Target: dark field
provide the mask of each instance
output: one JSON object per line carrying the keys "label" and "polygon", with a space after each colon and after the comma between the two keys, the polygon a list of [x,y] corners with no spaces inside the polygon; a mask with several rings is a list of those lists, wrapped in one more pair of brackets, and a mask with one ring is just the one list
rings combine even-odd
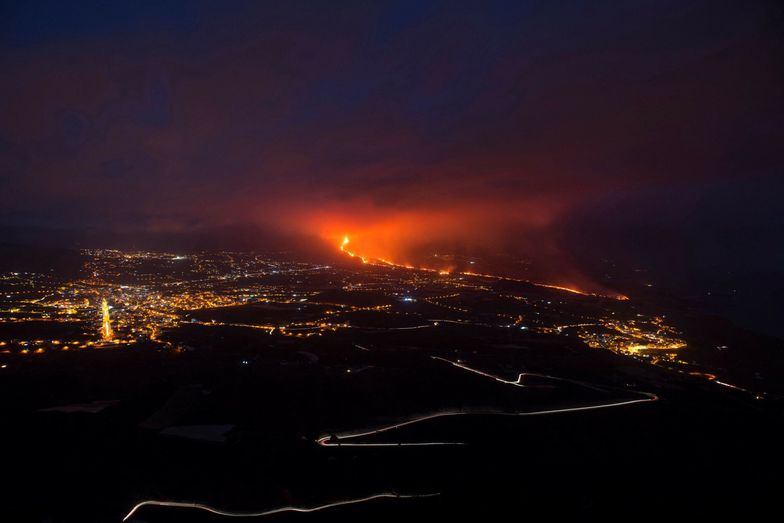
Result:
{"label": "dark field", "polygon": [[[393,351],[383,346],[404,342],[368,331],[360,339],[370,350],[358,350],[347,336],[294,340],[231,328],[219,335],[214,328],[187,327],[193,348],[187,352],[146,347],[52,354],[36,358],[11,358],[4,372],[0,400],[4,413],[5,471],[12,480],[5,488],[4,512],[15,521],[119,521],[138,501],[149,499],[195,501],[226,510],[256,511],[288,505],[309,506],[384,492],[441,494],[437,498],[380,500],[313,513],[266,516],[266,520],[295,521],[390,521],[405,517],[499,518],[529,516],[627,518],[645,508],[645,514],[720,515],[735,510],[760,514],[771,506],[781,461],[778,445],[783,432],[778,416],[716,386],[691,379],[673,379],[655,368],[608,353],[548,346],[534,339],[494,340],[484,333],[453,325],[440,332],[441,349],[420,331],[406,332],[405,348]],[[615,388],[634,380],[634,387],[661,395],[661,401],[601,410],[527,417],[467,415],[433,420],[364,440],[402,442],[439,440],[464,442],[463,446],[362,448],[319,447],[313,440],[326,431],[376,426],[392,419],[440,409],[481,407],[509,411],[594,403],[632,395]],[[603,385],[603,391],[538,379],[530,390],[512,387],[431,359],[430,355],[464,359],[500,375],[522,367],[533,373],[559,368],[561,374]],[[223,444],[160,435],[157,426],[232,424]],[[227,518],[197,510],[147,506],[134,513],[134,521],[219,521]],[[40,412],[36,409],[92,400],[120,400],[97,414]],[[484,351],[472,344],[477,336],[486,340]],[[218,336],[224,348],[213,347]]]}
{"label": "dark field", "polygon": [[[186,256],[147,252],[84,251],[85,277],[76,279],[52,273],[3,273],[0,283],[0,409],[4,422],[0,437],[5,475],[0,520],[47,522],[194,522],[251,520],[280,521],[398,521],[402,519],[485,520],[581,518],[619,520],[642,517],[725,517],[736,512],[749,517],[777,508],[777,480],[782,464],[782,342],[655,300],[624,300],[552,289],[527,282],[354,264],[331,266],[276,260],[258,254],[214,253]],[[315,512],[285,512],[238,518],[285,507],[318,508]],[[112,334],[105,335],[104,299]]]}

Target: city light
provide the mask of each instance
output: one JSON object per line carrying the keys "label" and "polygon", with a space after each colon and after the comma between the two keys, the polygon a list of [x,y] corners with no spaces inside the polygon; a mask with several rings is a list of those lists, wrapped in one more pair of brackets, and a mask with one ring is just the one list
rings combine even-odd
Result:
{"label": "city light", "polygon": [[113,338],[113,332],[111,326],[111,322],[110,318],[109,307],[106,299],[103,297],[101,306],[102,312],[102,322],[101,335],[103,340],[107,341],[111,341]]}

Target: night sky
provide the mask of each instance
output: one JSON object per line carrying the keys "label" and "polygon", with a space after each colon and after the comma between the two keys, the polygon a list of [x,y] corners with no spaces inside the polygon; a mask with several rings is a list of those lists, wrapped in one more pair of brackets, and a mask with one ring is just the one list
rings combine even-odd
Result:
{"label": "night sky", "polygon": [[642,264],[673,285],[751,282],[747,288],[782,288],[784,218],[780,210],[784,141],[784,18],[777,2],[754,1],[490,2],[234,2],[230,1],[36,2],[3,3],[0,13],[0,225],[9,228],[100,229],[124,234],[191,233],[229,226],[250,226],[286,235],[305,235],[333,242],[349,233],[358,251],[399,259],[434,245],[537,256],[587,274],[608,257],[629,268]]}

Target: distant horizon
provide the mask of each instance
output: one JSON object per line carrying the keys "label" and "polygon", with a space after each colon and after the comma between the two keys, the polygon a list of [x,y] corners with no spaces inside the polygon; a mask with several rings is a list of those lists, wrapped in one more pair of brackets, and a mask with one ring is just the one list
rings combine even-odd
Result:
{"label": "distant horizon", "polygon": [[6,228],[59,229],[42,242],[73,241],[146,246],[175,241],[185,248],[251,248],[269,243],[316,249],[349,235],[360,254],[406,264],[420,261],[437,250],[528,257],[560,279],[605,286],[602,259],[615,260],[623,270],[649,269],[660,285],[717,287],[758,274],[757,279],[784,292],[784,222],[778,195],[784,192],[782,172],[784,13],[775,1],[588,3],[507,2],[471,3],[388,2],[342,5],[236,1],[226,3],[6,2],[0,27],[0,52],[8,79],[0,87],[0,188],[5,196],[0,222]]}
{"label": "distant horizon", "polygon": [[157,523],[291,517],[302,523],[416,521],[608,520],[641,513],[665,520],[674,514],[756,521],[780,510],[784,406],[784,3],[780,0],[342,0],[3,0],[0,11],[0,412],[6,425],[0,435],[6,483],[0,521]]}
{"label": "distant horizon", "polygon": [[[657,272],[631,265],[620,266],[611,260],[588,260],[579,273],[572,272],[572,279],[563,278],[563,274],[554,273],[542,263],[533,265],[523,252],[513,259],[526,261],[526,270],[516,269],[505,257],[491,256],[473,258],[482,260],[479,266],[464,264],[460,265],[459,271],[487,272],[494,277],[519,278],[537,283],[575,287],[583,291],[604,294],[623,293],[636,300],[685,300],[698,310],[730,319],[740,325],[765,334],[784,338],[784,328],[780,327],[781,311],[775,307],[779,294],[775,286],[766,285],[763,290],[756,287],[757,279],[745,280],[735,278],[731,283],[711,284],[710,280],[696,280],[686,286],[681,279],[667,279],[667,270]],[[77,241],[59,237],[62,243],[52,245],[45,236],[13,242],[6,237],[0,244],[0,267],[14,267],[23,271],[26,258],[18,256],[17,248],[51,249],[78,252],[85,250],[118,250],[122,252],[152,252],[172,255],[229,252],[286,255],[290,258],[326,263],[359,263],[341,254],[337,245],[323,238],[309,238],[305,241],[293,241],[285,246],[248,242],[216,244],[204,241],[204,237],[170,233],[128,243],[116,243],[117,239]],[[611,265],[618,274],[611,280],[600,280],[600,273]],[[448,268],[442,260],[441,264],[411,266],[412,269],[427,268],[433,269]],[[9,255],[16,257],[16,265],[9,265]],[[645,282],[656,278],[655,287]],[[40,232],[55,230],[35,228]],[[178,247],[175,240],[185,240]],[[109,237],[115,233],[104,231]],[[9,247],[13,252],[4,253]],[[249,228],[240,228],[247,233]]]}

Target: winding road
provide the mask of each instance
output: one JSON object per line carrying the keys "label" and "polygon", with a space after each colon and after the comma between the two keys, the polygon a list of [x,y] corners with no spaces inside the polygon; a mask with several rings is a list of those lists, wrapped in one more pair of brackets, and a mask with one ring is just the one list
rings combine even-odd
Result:
{"label": "winding road", "polygon": [[[642,397],[634,399],[582,406],[519,412],[510,412],[488,409],[452,410],[440,411],[402,420],[396,423],[368,430],[352,432],[334,433],[320,436],[316,441],[319,445],[327,447],[391,447],[414,446],[454,446],[465,445],[464,442],[449,441],[396,443],[359,443],[349,441],[359,438],[383,433],[418,423],[439,418],[470,415],[532,416],[569,413],[596,410],[657,401],[659,397],[653,393],[638,391],[628,391]],[[510,380],[470,367],[462,363],[435,356],[430,357],[436,360],[446,362],[456,367],[494,380],[504,384],[524,388],[528,386],[524,383],[525,377],[536,377],[570,383],[595,390],[606,391],[593,384],[555,376],[533,373],[519,373],[517,380]]]}
{"label": "winding road", "polygon": [[206,511],[217,515],[229,517],[260,517],[289,512],[300,513],[311,513],[331,508],[362,503],[384,498],[407,499],[436,497],[441,493],[416,494],[404,495],[391,492],[386,492],[365,497],[339,501],[313,507],[298,507],[290,506],[258,512],[237,512],[221,510],[199,503],[152,500],[143,501],[135,505],[122,520],[127,521],[140,509],[146,506],[156,506],[195,509]]}

